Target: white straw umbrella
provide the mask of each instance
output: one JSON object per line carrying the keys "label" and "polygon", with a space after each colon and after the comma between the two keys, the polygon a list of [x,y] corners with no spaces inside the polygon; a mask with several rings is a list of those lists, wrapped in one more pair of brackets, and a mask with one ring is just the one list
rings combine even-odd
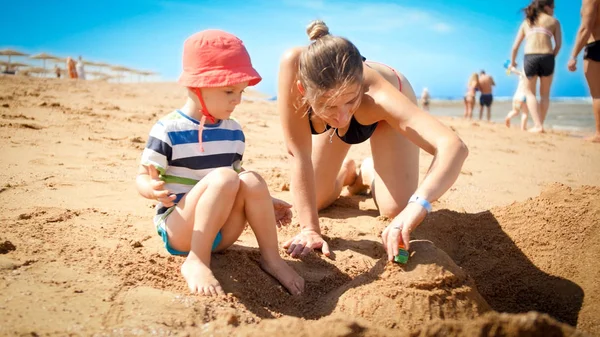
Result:
{"label": "white straw umbrella", "polygon": [[29,54],[24,53],[11,49],[2,49],[4,50],[0,50],[0,55],[3,56],[8,56],[8,67],[10,67],[11,63],[11,56],[26,56]]}
{"label": "white straw umbrella", "polygon": [[29,57],[32,59],[39,59],[43,61],[43,68],[46,69],[46,60],[56,60],[60,59],[59,57],[45,53],[41,53],[34,55]]}

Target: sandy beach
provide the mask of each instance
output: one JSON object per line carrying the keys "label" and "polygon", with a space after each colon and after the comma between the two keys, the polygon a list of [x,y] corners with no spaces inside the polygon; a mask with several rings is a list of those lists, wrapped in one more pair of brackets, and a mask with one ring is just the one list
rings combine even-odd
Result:
{"label": "sandy beach", "polygon": [[[0,76],[0,125],[1,129],[0,198],[2,205],[0,244],[0,336],[52,336],[75,335],[122,336],[140,335],[293,336],[600,336],[600,146],[562,132],[533,135],[499,123],[471,122],[456,118],[438,117],[464,140],[471,152],[455,185],[434,206],[434,210],[414,233],[410,261],[405,267],[386,262],[379,235],[386,223],[368,196],[342,197],[320,214],[321,224],[334,252],[333,260],[315,254],[300,260],[281,255],[306,281],[306,294],[295,298],[259,268],[256,240],[248,228],[233,249],[212,256],[213,271],[228,294],[226,298],[207,298],[190,295],[178,269],[185,258],[169,256],[152,224],[153,203],[139,196],[134,183],[141,152],[152,124],[161,116],[183,105],[184,90],[174,83],[147,83],[131,84]],[[291,203],[289,188],[290,171],[275,101],[245,100],[232,115],[243,125],[246,138],[245,168],[259,172],[266,179],[273,195]],[[295,217],[291,225],[278,231],[280,243],[294,235],[299,227]],[[349,156],[359,161],[369,153],[369,142],[353,147]],[[420,173],[424,175],[433,157],[421,150]],[[265,97],[250,91],[249,98]]]}

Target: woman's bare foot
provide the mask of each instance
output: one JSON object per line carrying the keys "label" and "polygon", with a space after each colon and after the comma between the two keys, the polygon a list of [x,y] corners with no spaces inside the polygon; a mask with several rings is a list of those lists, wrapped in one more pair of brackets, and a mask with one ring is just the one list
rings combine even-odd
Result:
{"label": "woman's bare foot", "polygon": [[276,257],[269,259],[261,258],[260,263],[262,269],[276,279],[293,295],[300,295],[304,290],[304,279],[296,273],[296,271],[292,268],[278,255]]}
{"label": "woman's bare foot", "polygon": [[367,157],[362,161],[359,171],[358,176],[355,181],[352,185],[348,186],[348,190],[351,195],[356,195],[366,193],[369,188],[370,188],[374,178],[374,166],[373,161],[371,157]]}
{"label": "woman's bare foot", "polygon": [[505,123],[506,127],[510,127],[511,125],[511,123],[510,118],[506,117],[505,119]]}
{"label": "woman's bare foot", "polygon": [[545,133],[544,129],[542,128],[544,127],[537,127],[536,126],[532,127],[533,128],[527,130],[528,132],[535,133]]}
{"label": "woman's bare foot", "polygon": [[600,134],[596,134],[593,136],[585,138],[586,141],[597,143],[600,143]]}
{"label": "woman's bare foot", "polygon": [[348,186],[354,183],[357,177],[357,170],[355,161],[352,159],[345,159],[342,165],[340,172],[340,174],[344,174],[343,186]]}
{"label": "woman's bare foot", "polygon": [[186,280],[189,288],[192,293],[196,293],[207,296],[213,296],[226,295],[217,279],[214,276],[210,268],[197,259],[191,259],[188,257],[181,267],[181,273]]}

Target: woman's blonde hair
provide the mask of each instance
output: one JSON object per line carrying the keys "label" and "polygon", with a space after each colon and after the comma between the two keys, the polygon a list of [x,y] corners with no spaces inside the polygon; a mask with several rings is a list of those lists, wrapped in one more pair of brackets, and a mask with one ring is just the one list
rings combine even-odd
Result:
{"label": "woman's blonde hair", "polygon": [[348,86],[357,83],[361,84],[363,80],[363,60],[361,55],[355,45],[345,38],[331,35],[327,26],[322,20],[314,20],[307,26],[306,31],[309,37],[313,42],[306,48],[302,52],[299,59],[299,66],[298,73],[299,79],[305,89],[305,101],[312,101],[321,96],[328,90],[338,89],[338,93]]}
{"label": "woman's blonde hair", "polygon": [[472,82],[477,82],[475,83],[479,84],[479,75],[477,73],[473,73],[470,77],[468,83],[469,87],[470,86]]}

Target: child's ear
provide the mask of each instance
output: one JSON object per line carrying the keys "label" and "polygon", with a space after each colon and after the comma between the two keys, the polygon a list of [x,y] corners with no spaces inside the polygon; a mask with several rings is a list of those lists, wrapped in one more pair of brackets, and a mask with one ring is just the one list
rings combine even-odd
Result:
{"label": "child's ear", "polygon": [[305,90],[301,82],[299,81],[301,80],[297,80],[296,84],[298,89],[301,94],[302,95],[304,96],[305,94]]}

